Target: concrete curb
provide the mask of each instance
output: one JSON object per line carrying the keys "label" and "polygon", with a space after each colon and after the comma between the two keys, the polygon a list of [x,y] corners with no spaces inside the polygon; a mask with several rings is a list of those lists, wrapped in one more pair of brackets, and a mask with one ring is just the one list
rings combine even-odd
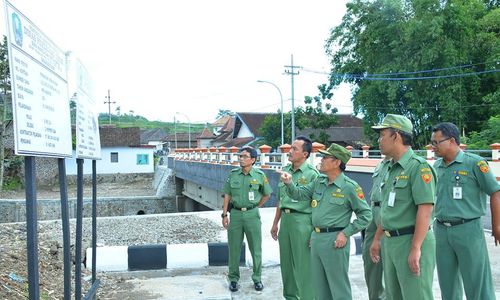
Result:
{"label": "concrete curb", "polygon": [[[211,266],[226,266],[228,262],[228,251],[227,242],[218,242],[214,243],[199,243],[166,245],[162,244],[123,246],[114,246],[98,247],[97,250],[96,270],[105,272],[116,271],[126,271],[149,270],[168,269],[199,268]],[[272,241],[263,241],[262,247],[263,251],[263,266],[272,266],[279,265],[279,248],[276,242]],[[357,255],[361,254],[361,234],[350,237],[351,249],[351,255]],[[251,266],[252,262],[250,253],[244,242],[240,258],[240,266]],[[87,268],[91,270],[92,252],[92,248],[86,249],[87,261]]]}

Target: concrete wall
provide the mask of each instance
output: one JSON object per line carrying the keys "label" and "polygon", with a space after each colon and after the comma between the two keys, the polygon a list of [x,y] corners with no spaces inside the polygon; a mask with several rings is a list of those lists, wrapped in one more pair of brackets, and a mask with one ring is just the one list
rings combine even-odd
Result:
{"label": "concrete wall", "polygon": [[[112,216],[119,216],[143,214],[155,214],[176,212],[176,207],[175,198],[162,198],[154,196],[144,196],[140,197],[122,197],[118,198],[110,197],[97,198],[97,217]],[[6,200],[4,199],[0,201],[0,223],[13,222],[26,222],[26,200]],[[37,200],[38,216],[38,220],[52,220],[61,218],[61,208],[59,199],[51,200],[47,199]],[[91,217],[92,208],[91,207],[92,203],[91,199],[84,198],[83,217]],[[69,214],[70,218],[76,218],[76,199],[69,199]]]}

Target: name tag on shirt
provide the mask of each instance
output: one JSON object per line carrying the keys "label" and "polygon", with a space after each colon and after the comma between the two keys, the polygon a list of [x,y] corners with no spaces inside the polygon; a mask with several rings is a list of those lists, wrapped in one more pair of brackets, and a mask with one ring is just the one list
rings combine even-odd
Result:
{"label": "name tag on shirt", "polygon": [[388,206],[390,207],[394,207],[395,199],[396,194],[395,191],[391,191],[389,194],[388,202]]}
{"label": "name tag on shirt", "polygon": [[253,201],[255,200],[255,196],[253,191],[249,191],[248,196],[249,201]]}
{"label": "name tag on shirt", "polygon": [[454,187],[453,188],[453,199],[459,200],[462,199],[462,187],[460,186],[456,186]]}

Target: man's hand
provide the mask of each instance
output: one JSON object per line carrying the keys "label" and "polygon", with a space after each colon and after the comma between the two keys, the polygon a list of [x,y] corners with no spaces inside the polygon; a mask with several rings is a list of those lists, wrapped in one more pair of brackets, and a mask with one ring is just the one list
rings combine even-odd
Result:
{"label": "man's hand", "polygon": [[373,262],[374,263],[379,263],[380,261],[380,239],[374,239],[370,247],[369,251],[371,259]]}
{"label": "man's hand", "polygon": [[228,218],[226,215],[222,220],[222,226],[226,229],[227,229],[229,222]]}
{"label": "man's hand", "polygon": [[418,248],[412,247],[412,248],[408,257],[408,263],[411,270],[416,276],[420,276],[420,262],[421,252],[420,248]]}
{"label": "man's hand", "polygon": [[494,239],[495,245],[496,246],[500,245],[500,226],[495,227],[497,228],[492,227],[492,235]]}
{"label": "man's hand", "polygon": [[272,238],[276,241],[278,238],[278,225],[273,225],[271,229],[271,234]]}
{"label": "man's hand", "polygon": [[292,176],[291,174],[284,171],[278,170],[276,171],[282,175],[280,175],[280,179],[283,183],[287,184],[290,184],[292,180]]}
{"label": "man's hand", "polygon": [[341,248],[345,247],[346,243],[347,243],[347,239],[344,233],[342,231],[340,232],[339,232],[336,238],[334,247],[337,248]]}

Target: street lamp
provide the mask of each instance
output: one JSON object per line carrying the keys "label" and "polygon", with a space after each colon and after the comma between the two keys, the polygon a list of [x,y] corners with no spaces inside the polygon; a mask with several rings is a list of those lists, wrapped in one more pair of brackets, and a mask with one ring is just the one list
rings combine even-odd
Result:
{"label": "street lamp", "polygon": [[189,118],[186,114],[178,112],[175,113],[178,114],[185,116],[188,121],[188,147],[190,150],[191,146],[191,122]]}
{"label": "street lamp", "polygon": [[283,99],[282,94],[278,86],[272,82],[260,80],[257,80],[257,82],[262,83],[266,83],[270,84],[275,87],[278,91],[280,96],[281,102],[281,145],[284,145],[284,124],[283,105]]}

